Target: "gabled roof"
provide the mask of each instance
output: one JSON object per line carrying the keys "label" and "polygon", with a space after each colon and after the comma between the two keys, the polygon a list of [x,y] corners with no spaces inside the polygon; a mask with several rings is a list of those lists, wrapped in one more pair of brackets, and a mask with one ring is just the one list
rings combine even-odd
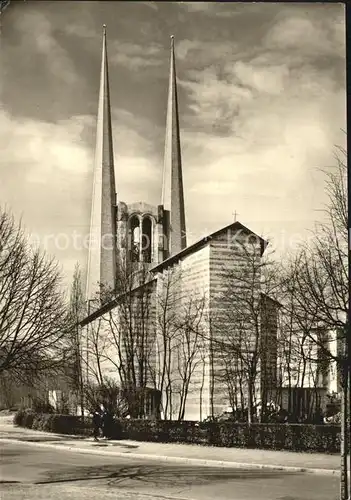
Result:
{"label": "gabled roof", "polygon": [[156,278],[153,278],[130,290],[131,291],[124,292],[120,294],[112,300],[104,304],[96,310],[84,318],[79,324],[82,327],[87,325],[96,319],[110,311],[117,306],[120,301],[125,297],[130,294],[138,291],[156,281]]}
{"label": "gabled roof", "polygon": [[261,292],[261,297],[264,298],[268,299],[270,302],[274,302],[278,307],[283,307],[283,304],[276,299],[275,299],[263,292]]}
{"label": "gabled roof", "polygon": [[256,234],[248,228],[242,224],[240,222],[236,221],[206,236],[172,256],[166,259],[159,264],[150,269],[150,272],[157,272],[175,263],[180,260],[184,257],[191,254],[196,251],[203,247],[207,244],[214,238],[224,232],[233,229],[238,231],[240,230],[247,234],[252,235],[258,239],[260,243],[261,249],[261,256],[262,256],[268,244],[268,242],[261,237]]}

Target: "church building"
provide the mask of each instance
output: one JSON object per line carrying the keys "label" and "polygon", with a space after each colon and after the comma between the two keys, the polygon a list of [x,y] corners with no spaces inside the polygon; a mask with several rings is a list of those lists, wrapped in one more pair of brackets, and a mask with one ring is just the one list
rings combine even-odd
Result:
{"label": "church building", "polygon": [[[104,25],[91,222],[86,291],[88,312],[81,324],[85,336],[86,376],[100,380],[106,377],[116,378],[126,391],[134,392],[148,389],[156,391],[160,396],[158,403],[149,402],[146,414],[158,412],[162,418],[202,420],[240,404],[245,406],[268,398],[276,383],[277,361],[277,303],[261,293],[259,272],[261,259],[268,243],[237,220],[189,245],[187,237],[183,177],[180,130],[174,38],[171,36],[171,46],[162,196],[158,207],[139,201],[127,203],[119,199],[115,176],[106,30]],[[242,308],[248,296],[252,307],[261,313],[257,316]]]}

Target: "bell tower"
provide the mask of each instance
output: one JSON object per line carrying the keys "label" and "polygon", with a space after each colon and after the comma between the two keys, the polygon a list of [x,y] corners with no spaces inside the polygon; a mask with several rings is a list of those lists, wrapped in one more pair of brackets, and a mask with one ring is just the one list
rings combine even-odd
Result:
{"label": "bell tower", "polygon": [[186,231],[181,154],[179,118],[177,87],[174,46],[174,38],[172,35],[171,40],[170,67],[167,112],[162,193],[162,204],[156,207],[141,202],[132,204],[118,203],[117,232],[117,246],[121,256],[127,263],[140,262],[152,266],[177,253],[186,247]]}
{"label": "bell tower", "polygon": [[117,211],[118,215],[117,220],[117,246],[120,257],[126,264],[137,263],[150,264],[151,267],[159,263],[158,236],[160,229],[158,221],[158,208],[143,202],[127,204],[123,202],[119,202]]}
{"label": "bell tower", "polygon": [[168,99],[167,112],[163,178],[162,197],[162,204],[159,208],[159,219],[163,228],[164,234],[163,241],[164,239],[163,256],[164,259],[181,251],[187,247],[184,199],[182,166],[180,133],[178,99],[176,71],[174,44],[174,36],[171,36],[171,48]]}
{"label": "bell tower", "polygon": [[116,282],[116,196],[112,127],[107,48],[106,31],[105,24],[103,28],[102,51],[102,57],[96,139],[94,174],[89,247],[86,292],[87,300],[95,299],[102,286],[105,290],[114,290]]}
{"label": "bell tower", "polygon": [[151,268],[165,259],[179,252],[186,247],[186,232],[180,137],[178,101],[174,43],[174,36],[171,37],[170,66],[164,159],[162,195],[162,204],[156,207],[143,202],[131,203],[117,202],[115,179],[112,128],[106,33],[105,24],[103,30],[102,56],[96,142],[93,194],[87,280],[87,300],[94,298],[102,285],[111,290],[115,290],[118,271],[120,264],[125,265],[141,263]]}

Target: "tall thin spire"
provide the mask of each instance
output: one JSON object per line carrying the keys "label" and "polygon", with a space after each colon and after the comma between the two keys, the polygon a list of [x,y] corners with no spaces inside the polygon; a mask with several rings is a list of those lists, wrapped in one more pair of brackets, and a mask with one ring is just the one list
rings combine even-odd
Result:
{"label": "tall thin spire", "polygon": [[99,284],[110,289],[115,289],[116,265],[116,194],[113,149],[113,145],[111,111],[109,81],[106,30],[106,25],[103,25],[102,56],[97,124],[93,194],[91,220],[87,280],[87,299],[93,299],[99,288]]}
{"label": "tall thin spire", "polygon": [[179,118],[176,73],[174,46],[174,37],[172,34],[171,43],[170,70],[167,115],[165,149],[163,179],[162,202],[164,209],[170,212],[170,241],[168,247],[170,255],[173,255],[186,247],[186,230],[184,201],[182,168],[180,138]]}

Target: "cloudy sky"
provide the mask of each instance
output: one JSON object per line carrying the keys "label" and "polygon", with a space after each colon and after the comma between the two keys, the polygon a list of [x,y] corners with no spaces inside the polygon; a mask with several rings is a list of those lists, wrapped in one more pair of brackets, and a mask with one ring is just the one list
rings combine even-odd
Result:
{"label": "cloudy sky", "polygon": [[307,235],[315,220],[320,218],[325,197],[321,169],[334,164],[334,145],[345,146],[346,111],[345,104],[345,42],[344,7],[340,4],[289,4],[173,2],[102,2],[27,1],[12,3],[2,16],[0,139],[0,204],[9,206],[46,250],[59,259],[69,280],[76,260],[85,268],[87,254],[81,239],[89,230],[93,162],[101,51],[101,24],[107,24],[110,77],[114,123],[115,162],[118,199],[126,202],[141,201],[160,204],[169,63],[169,35],[175,34],[180,105],[186,213],[190,242],[231,222],[236,210],[238,220],[259,234],[271,238],[280,253]]}

